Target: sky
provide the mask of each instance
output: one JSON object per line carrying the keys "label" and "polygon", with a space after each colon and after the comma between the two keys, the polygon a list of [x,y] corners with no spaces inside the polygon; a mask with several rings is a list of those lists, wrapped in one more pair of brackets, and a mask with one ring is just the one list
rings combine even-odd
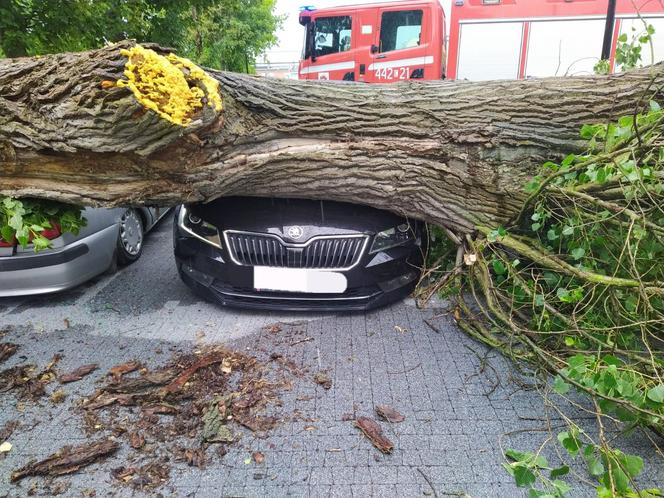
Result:
{"label": "sky", "polygon": [[[300,7],[305,6],[312,6],[316,8],[334,7],[346,5],[350,5],[376,3],[377,0],[277,0],[277,4],[276,13],[287,16],[282,28],[277,34],[279,41],[278,45],[267,51],[266,56],[268,61],[272,63],[285,62],[295,62],[299,60],[301,53],[304,36],[304,32],[298,21]],[[452,0],[440,0],[445,12],[446,16],[448,16],[450,4]]]}

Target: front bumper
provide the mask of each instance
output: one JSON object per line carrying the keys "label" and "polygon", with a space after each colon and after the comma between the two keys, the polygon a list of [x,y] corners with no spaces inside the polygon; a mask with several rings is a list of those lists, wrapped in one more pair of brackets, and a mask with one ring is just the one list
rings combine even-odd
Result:
{"label": "front bumper", "polygon": [[183,281],[198,294],[206,299],[228,306],[253,309],[295,311],[359,311],[372,309],[392,303],[410,294],[419,280],[422,257],[421,248],[415,244],[394,248],[375,254],[364,254],[358,264],[349,270],[340,271],[347,279],[347,290],[338,294],[317,294],[275,291],[261,291],[254,289],[254,267],[234,264],[227,253],[181,232],[176,224],[174,236],[175,257],[179,273]]}
{"label": "front bumper", "polygon": [[74,287],[94,277],[108,269],[112,263],[118,235],[118,225],[114,224],[62,248],[35,254],[24,254],[5,257],[0,257],[0,297],[54,293]]}

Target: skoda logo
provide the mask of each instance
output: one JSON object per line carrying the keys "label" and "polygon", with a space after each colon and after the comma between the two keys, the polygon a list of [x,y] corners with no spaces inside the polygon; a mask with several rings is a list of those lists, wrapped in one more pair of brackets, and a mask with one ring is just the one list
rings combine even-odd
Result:
{"label": "skoda logo", "polygon": [[298,226],[292,226],[288,228],[287,233],[288,237],[295,240],[300,239],[303,235],[303,231],[302,227]]}

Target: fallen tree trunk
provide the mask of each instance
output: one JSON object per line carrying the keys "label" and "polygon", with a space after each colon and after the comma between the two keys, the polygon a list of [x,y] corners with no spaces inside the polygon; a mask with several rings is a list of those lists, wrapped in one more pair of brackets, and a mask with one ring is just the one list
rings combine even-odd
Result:
{"label": "fallen tree trunk", "polygon": [[[661,332],[664,316],[664,111],[661,107],[664,65],[615,76],[478,83],[440,82],[412,85],[374,86],[278,81],[221,73],[206,74],[188,62],[135,48],[119,53],[127,44],[91,52],[0,62],[0,196],[38,196],[85,204],[163,204],[210,199],[220,195],[242,194],[318,198],[360,202],[440,224],[459,235],[475,231],[474,236],[456,240],[459,259],[454,271],[439,279],[446,262],[427,271],[433,292],[458,275],[448,293],[457,295],[455,320],[467,333],[519,360],[557,375],[551,387],[563,398],[572,387],[589,395],[598,426],[597,442],[573,423],[556,437],[573,458],[581,450],[602,496],[633,496],[632,481],[641,471],[636,458],[613,449],[602,428],[605,416],[664,435],[664,339]],[[527,479],[535,482],[534,454],[519,453],[526,459],[508,464],[509,473],[530,472]],[[561,494],[561,482],[546,478],[531,493]],[[247,419],[239,422],[256,431],[256,421]],[[589,123],[605,123],[586,127],[583,141],[577,130]],[[588,460],[610,462],[600,470]],[[553,401],[543,382],[547,407]],[[522,459],[513,450],[506,458]]]}
{"label": "fallen tree trunk", "polygon": [[[442,225],[456,232],[472,232],[477,224],[495,226],[513,217],[524,203],[523,184],[543,161],[559,158],[585,148],[578,131],[583,123],[604,121],[632,113],[651,98],[662,100],[663,67],[604,77],[552,78],[526,81],[464,82],[434,82],[392,85],[348,84],[274,80],[230,73],[208,72],[218,82],[224,110],[204,103],[212,97],[208,93],[186,127],[174,124],[144,106],[129,89],[114,84],[123,78],[127,57],[120,51],[133,45],[128,42],[94,51],[32,58],[0,60],[0,195],[40,197],[87,205],[161,204],[208,200],[221,195],[243,195],[318,198],[362,203]],[[192,85],[201,86],[198,75],[180,66]],[[134,73],[140,76],[142,56],[133,60]],[[168,84],[154,101],[168,100]]]}

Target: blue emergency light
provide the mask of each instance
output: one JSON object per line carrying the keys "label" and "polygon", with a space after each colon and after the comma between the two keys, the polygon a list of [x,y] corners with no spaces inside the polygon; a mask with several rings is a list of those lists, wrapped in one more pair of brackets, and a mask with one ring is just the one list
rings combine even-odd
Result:
{"label": "blue emergency light", "polygon": [[305,12],[314,11],[317,9],[313,6],[309,5],[305,6],[301,6],[299,10],[301,11],[299,12]]}

